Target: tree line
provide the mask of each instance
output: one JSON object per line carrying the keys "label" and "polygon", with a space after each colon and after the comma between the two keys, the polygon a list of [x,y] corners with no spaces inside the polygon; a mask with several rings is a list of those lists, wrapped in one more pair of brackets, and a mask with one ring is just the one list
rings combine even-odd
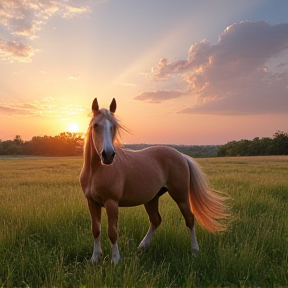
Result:
{"label": "tree line", "polygon": [[[216,157],[217,155],[217,149],[219,145],[165,145],[173,148],[184,154],[191,156],[189,157],[197,158],[201,158]],[[126,144],[125,147],[126,148],[133,150],[138,150],[153,146],[157,146],[157,144]]]}
{"label": "tree line", "polygon": [[[16,135],[13,140],[1,141],[0,139],[0,155],[23,155],[46,156],[78,156],[83,154],[84,138],[84,134],[64,132],[59,135],[53,137],[49,136],[38,136],[34,137],[29,141],[23,141],[20,135]],[[203,158],[210,157],[216,157],[217,153],[217,145],[168,145],[183,153],[195,158],[199,157]],[[144,144],[125,144],[124,147],[128,149],[135,150],[143,149],[154,145]]]}
{"label": "tree line", "polygon": [[277,155],[288,155],[288,134],[281,131],[277,131],[273,136],[273,138],[266,137],[262,138],[257,137],[252,140],[248,140],[244,139],[239,141],[231,141],[224,145],[218,147],[217,154],[218,157],[231,156],[254,156]]}
{"label": "tree line", "polygon": [[82,155],[83,151],[84,138],[82,134],[76,133],[64,132],[56,136],[37,136],[33,137],[30,141],[23,141],[20,135],[15,136],[14,140],[0,141],[0,155],[24,155],[47,156],[73,156]]}
{"label": "tree line", "polygon": [[[208,145],[204,146],[198,145],[168,145],[185,154],[187,154],[193,157],[208,157],[243,156],[277,155],[288,155],[288,134],[278,130],[273,136],[273,138],[266,137],[262,138],[257,137],[252,140],[248,140],[244,139],[239,141],[232,141],[220,146],[214,145]],[[64,132],[56,136],[35,136],[29,141],[23,141],[20,135],[16,135],[13,140],[1,141],[0,139],[0,155],[23,155],[46,156],[78,156],[83,154],[84,134]],[[130,145],[125,145],[126,148],[136,150],[145,148],[152,145],[142,144],[132,144]]]}

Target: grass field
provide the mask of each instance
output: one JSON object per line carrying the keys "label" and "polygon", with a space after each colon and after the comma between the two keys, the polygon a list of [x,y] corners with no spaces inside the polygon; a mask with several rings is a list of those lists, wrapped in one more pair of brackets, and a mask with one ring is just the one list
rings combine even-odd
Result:
{"label": "grass field", "polygon": [[[110,264],[110,244],[104,232],[102,236],[103,256],[100,262],[96,264],[90,263],[93,245],[93,238],[90,229],[90,219],[85,199],[78,182],[82,162],[82,158],[46,158],[0,159],[0,287],[157,287],[288,287],[288,156],[278,157],[224,158],[196,159],[202,166],[213,188],[230,194],[233,200],[229,200],[232,215],[229,229],[222,233],[213,235],[196,226],[200,251],[195,258],[191,256],[189,234],[182,217],[173,201],[165,194],[160,201],[160,211],[164,222],[157,232],[149,249],[142,251],[137,251],[137,246],[147,231],[149,223],[143,207],[121,208],[120,213],[119,247],[122,258],[117,266]],[[103,230],[106,230],[106,216],[103,214]]]}

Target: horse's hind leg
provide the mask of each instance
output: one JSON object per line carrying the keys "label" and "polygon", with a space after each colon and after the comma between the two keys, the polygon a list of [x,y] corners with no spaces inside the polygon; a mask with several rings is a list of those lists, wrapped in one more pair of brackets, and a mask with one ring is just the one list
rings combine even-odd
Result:
{"label": "horse's hind leg", "polygon": [[158,209],[159,197],[158,193],[154,198],[145,204],[144,205],[144,206],[149,217],[150,222],[150,226],[148,231],[147,233],[139,245],[138,248],[144,248],[150,245],[151,242],[154,234],[156,230],[160,225],[162,220]]}
{"label": "horse's hind leg", "polygon": [[189,200],[181,202],[176,202],[185,220],[186,224],[190,231],[191,244],[192,254],[194,254],[198,252],[199,251],[199,247],[196,236],[194,224],[194,215],[191,210]]}
{"label": "horse's hind leg", "polygon": [[93,263],[98,261],[99,258],[102,253],[101,244],[101,207],[98,203],[92,202],[88,200],[88,205],[91,217],[92,227],[92,231],[94,238],[94,244],[93,253],[91,259]]}

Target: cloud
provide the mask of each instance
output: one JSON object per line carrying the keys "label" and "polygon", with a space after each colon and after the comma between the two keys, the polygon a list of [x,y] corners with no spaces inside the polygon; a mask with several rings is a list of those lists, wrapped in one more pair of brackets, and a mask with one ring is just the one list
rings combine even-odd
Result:
{"label": "cloud", "polygon": [[174,91],[176,90],[168,91],[159,90],[157,91],[147,92],[143,92],[134,98],[134,100],[138,100],[147,102],[152,103],[159,103],[163,101],[177,98],[181,97],[184,93],[180,91]]}
{"label": "cloud", "polygon": [[37,37],[37,32],[41,29],[48,19],[55,15],[59,15],[64,18],[71,18],[81,14],[89,13],[90,10],[88,6],[89,0],[28,0],[24,1],[16,0],[1,0],[0,7],[0,59],[4,60],[13,61],[29,62],[34,54],[36,50],[32,47],[30,42]]}
{"label": "cloud", "polygon": [[0,114],[3,116],[37,116],[38,114],[38,110],[36,106],[28,103],[19,104],[11,103],[3,103],[1,100],[0,105]]}
{"label": "cloud", "polygon": [[[213,45],[206,40],[204,40],[191,46],[188,52],[188,59],[171,62],[163,57],[147,76],[150,81],[169,81],[172,75],[181,75],[186,87],[185,95],[189,94],[193,101],[194,105],[179,112],[186,113],[231,114],[288,113],[288,92],[287,88],[288,78],[288,23],[279,24],[273,26],[264,21],[254,22],[245,21],[228,26],[220,36],[217,44]],[[153,102],[153,94],[149,94],[151,102]],[[138,96],[134,98],[144,101]],[[150,92],[143,92],[144,95]],[[154,94],[158,101],[157,95]]]}
{"label": "cloud", "polygon": [[78,73],[74,73],[68,77],[67,76],[67,80],[72,81],[78,81],[82,78],[81,77]]}
{"label": "cloud", "polygon": [[4,60],[11,61],[15,60],[21,62],[28,62],[30,61],[32,56],[34,55],[36,50],[34,49],[30,46],[20,42],[8,40],[5,40],[0,38],[0,59]]}
{"label": "cloud", "polygon": [[15,114],[19,115],[23,115],[23,113],[26,114],[20,109],[19,109],[12,107],[8,107],[0,105],[0,111],[1,115],[10,115],[14,114],[15,116]]}
{"label": "cloud", "polygon": [[48,117],[63,118],[68,117],[72,115],[81,115],[86,116],[91,110],[83,106],[70,104],[63,106],[58,105],[56,100],[52,98],[43,98],[45,99],[36,100],[30,103],[20,103],[16,101],[5,99],[0,99],[0,112],[1,116],[12,117],[43,117],[50,116]]}
{"label": "cloud", "polygon": [[121,85],[130,87],[134,87],[137,85],[133,83],[123,83],[125,82],[121,83]]}

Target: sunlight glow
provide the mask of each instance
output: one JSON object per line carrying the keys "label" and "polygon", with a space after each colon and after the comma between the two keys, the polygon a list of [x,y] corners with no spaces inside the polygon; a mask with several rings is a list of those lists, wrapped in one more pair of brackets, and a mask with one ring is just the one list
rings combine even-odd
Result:
{"label": "sunlight glow", "polygon": [[74,133],[79,132],[79,127],[78,123],[74,122],[75,123],[70,123],[68,127],[69,128],[69,132]]}

